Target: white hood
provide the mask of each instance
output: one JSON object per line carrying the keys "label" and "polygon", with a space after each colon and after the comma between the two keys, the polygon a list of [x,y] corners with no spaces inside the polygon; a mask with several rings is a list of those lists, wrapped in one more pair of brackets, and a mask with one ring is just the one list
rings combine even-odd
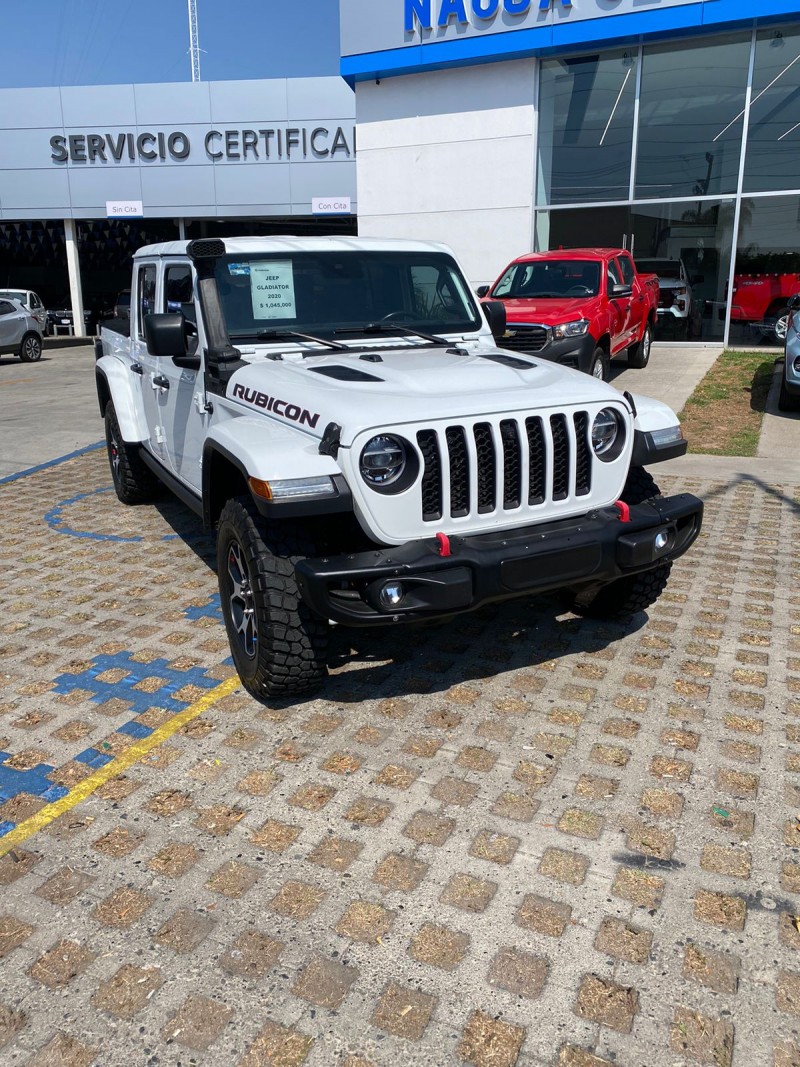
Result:
{"label": "white hood", "polygon": [[[287,410],[298,427],[320,438],[331,421],[342,427],[341,444],[347,448],[361,432],[411,420],[421,423],[433,420],[517,412],[535,412],[623,401],[618,390],[587,375],[534,357],[520,357],[479,341],[453,342],[453,349],[435,348],[413,342],[399,349],[377,345],[365,353],[354,354],[333,352],[303,356],[297,351],[278,361],[259,354],[245,355],[248,365],[235,373],[227,387],[226,397],[247,411],[259,410],[285,419]],[[359,355],[380,356],[381,362],[361,359]]]}

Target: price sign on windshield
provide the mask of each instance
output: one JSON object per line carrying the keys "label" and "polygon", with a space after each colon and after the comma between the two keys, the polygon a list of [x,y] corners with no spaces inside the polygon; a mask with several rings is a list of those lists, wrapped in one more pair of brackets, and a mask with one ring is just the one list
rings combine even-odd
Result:
{"label": "price sign on windshield", "polygon": [[254,318],[258,320],[287,319],[296,319],[296,307],[292,261],[272,261],[268,263],[250,263],[250,283]]}

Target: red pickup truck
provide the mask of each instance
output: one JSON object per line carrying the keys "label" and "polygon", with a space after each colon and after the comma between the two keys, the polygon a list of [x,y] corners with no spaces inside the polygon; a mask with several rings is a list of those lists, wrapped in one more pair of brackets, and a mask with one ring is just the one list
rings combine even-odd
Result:
{"label": "red pickup truck", "polygon": [[478,297],[501,301],[505,304],[508,327],[502,342],[503,348],[530,354],[575,367],[598,378],[608,379],[610,358],[626,352],[629,366],[641,368],[648,364],[657,312],[659,285],[655,274],[639,274],[629,253],[621,249],[587,248],[556,250],[522,256],[511,263],[492,286],[484,286],[477,289]]}
{"label": "red pickup truck", "polygon": [[785,341],[789,317],[789,300],[800,291],[800,274],[796,272],[776,273],[737,273],[734,277],[734,284],[730,318],[735,322],[752,323],[760,333],[768,337],[773,335],[782,345]]}

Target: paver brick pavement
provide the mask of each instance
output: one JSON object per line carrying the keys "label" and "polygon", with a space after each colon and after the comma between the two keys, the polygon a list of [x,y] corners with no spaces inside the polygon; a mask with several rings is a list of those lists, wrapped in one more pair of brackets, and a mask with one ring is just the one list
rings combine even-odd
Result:
{"label": "paver brick pavement", "polygon": [[[313,700],[264,707],[236,688],[0,860],[0,1064],[29,1067],[137,1064],[344,1067],[473,1064],[477,1067],[653,1067],[797,1065],[800,997],[800,493],[746,478],[729,484],[693,481],[689,460],[680,481],[671,475],[662,488],[697,491],[706,500],[705,530],[655,607],[627,624],[599,624],[571,617],[554,598],[510,603],[435,628],[335,633],[329,683]],[[212,568],[213,544],[182,506],[166,497],[154,507],[123,508],[111,493],[104,455],[90,454],[1,488],[0,595],[0,837],[60,799],[232,675]]]}

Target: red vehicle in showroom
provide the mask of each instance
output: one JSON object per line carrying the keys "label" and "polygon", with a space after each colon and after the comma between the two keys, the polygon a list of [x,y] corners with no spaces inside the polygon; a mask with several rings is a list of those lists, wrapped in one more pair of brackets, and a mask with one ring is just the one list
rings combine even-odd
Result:
{"label": "red vehicle in showroom", "polygon": [[506,309],[507,331],[501,342],[503,348],[530,354],[573,367],[604,380],[608,379],[610,359],[625,352],[630,367],[644,368],[649,360],[657,312],[659,289],[657,275],[639,274],[629,253],[621,249],[586,248],[582,249],[562,249],[522,256],[511,263],[492,286],[482,286],[478,290],[478,297],[503,301]]}

